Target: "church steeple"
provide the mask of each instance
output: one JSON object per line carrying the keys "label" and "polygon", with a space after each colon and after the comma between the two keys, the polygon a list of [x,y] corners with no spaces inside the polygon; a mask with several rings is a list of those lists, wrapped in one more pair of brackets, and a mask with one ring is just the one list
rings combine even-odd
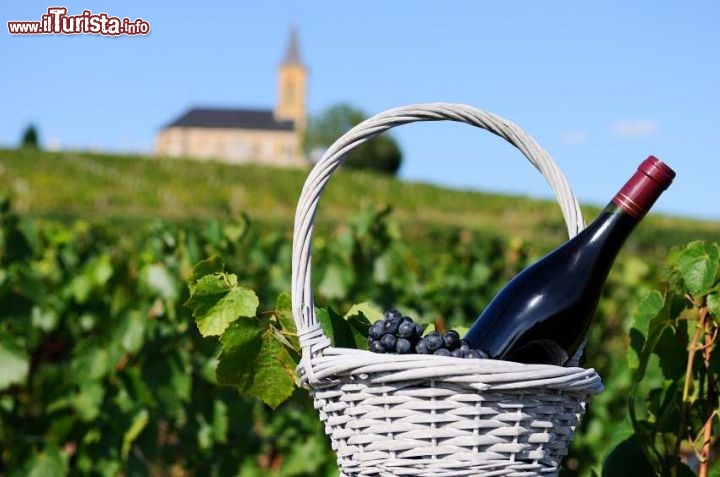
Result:
{"label": "church steeple", "polygon": [[290,30],[290,34],[286,52],[285,58],[282,64],[285,65],[303,65],[300,57],[297,34],[297,29],[294,25]]}
{"label": "church steeple", "polygon": [[286,52],[284,59],[280,65],[278,75],[278,98],[275,113],[276,119],[288,119],[294,121],[296,130],[301,131],[305,129],[306,121],[306,70],[301,60],[297,31],[296,27],[291,27]]}

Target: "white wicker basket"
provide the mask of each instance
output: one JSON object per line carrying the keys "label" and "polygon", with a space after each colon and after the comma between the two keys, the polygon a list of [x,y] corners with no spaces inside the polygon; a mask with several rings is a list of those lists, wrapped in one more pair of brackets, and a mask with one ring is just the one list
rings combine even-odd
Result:
{"label": "white wicker basket", "polygon": [[296,211],[292,263],[292,295],[293,311],[302,349],[302,358],[298,371],[310,390],[338,460],[341,476],[515,476],[556,475],[589,396],[602,391],[601,379],[593,369],[540,365],[528,365],[496,360],[475,360],[427,355],[396,355],[333,347],[315,317],[311,278],[311,240],[315,216],[320,196],[333,171],[340,166],[348,152],[365,141],[395,126],[418,121],[448,120],[462,122],[488,130],[517,147],[548,181],[560,206],[571,238],[584,227],[578,204],[564,176],[544,150],[531,138],[511,122],[466,105],[433,103],[406,106],[386,111],[363,122],[339,138],[312,169],[303,188]]}

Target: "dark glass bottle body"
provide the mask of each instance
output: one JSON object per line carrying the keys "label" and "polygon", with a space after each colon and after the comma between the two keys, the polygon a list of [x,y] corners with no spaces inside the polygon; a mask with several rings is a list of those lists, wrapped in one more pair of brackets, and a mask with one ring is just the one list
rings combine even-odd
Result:
{"label": "dark glass bottle body", "polygon": [[589,328],[610,269],[624,242],[662,191],[668,186],[675,172],[652,156],[642,163],[635,174],[594,221],[576,236],[521,272],[509,282],[489,304],[464,337],[472,347],[483,350],[490,358],[529,363],[564,365],[580,347]]}

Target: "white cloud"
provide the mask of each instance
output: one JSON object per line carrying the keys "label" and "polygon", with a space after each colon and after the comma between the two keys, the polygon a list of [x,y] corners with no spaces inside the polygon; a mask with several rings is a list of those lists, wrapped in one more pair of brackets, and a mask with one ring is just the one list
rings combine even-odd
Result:
{"label": "white cloud", "polygon": [[613,132],[616,136],[629,138],[649,136],[655,133],[657,129],[657,123],[651,120],[624,120],[616,122],[613,126]]}
{"label": "white cloud", "polygon": [[588,136],[587,132],[581,129],[571,129],[560,132],[560,138],[563,143],[570,144],[582,144],[588,142]]}

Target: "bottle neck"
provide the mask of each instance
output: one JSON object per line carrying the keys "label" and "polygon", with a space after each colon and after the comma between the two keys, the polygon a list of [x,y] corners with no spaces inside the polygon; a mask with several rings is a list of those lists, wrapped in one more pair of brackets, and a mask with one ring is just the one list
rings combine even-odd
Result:
{"label": "bottle neck", "polygon": [[619,251],[623,244],[641,220],[641,218],[627,212],[625,208],[611,201],[602,211],[593,222],[589,224],[584,233],[586,237],[586,245],[612,260]]}

